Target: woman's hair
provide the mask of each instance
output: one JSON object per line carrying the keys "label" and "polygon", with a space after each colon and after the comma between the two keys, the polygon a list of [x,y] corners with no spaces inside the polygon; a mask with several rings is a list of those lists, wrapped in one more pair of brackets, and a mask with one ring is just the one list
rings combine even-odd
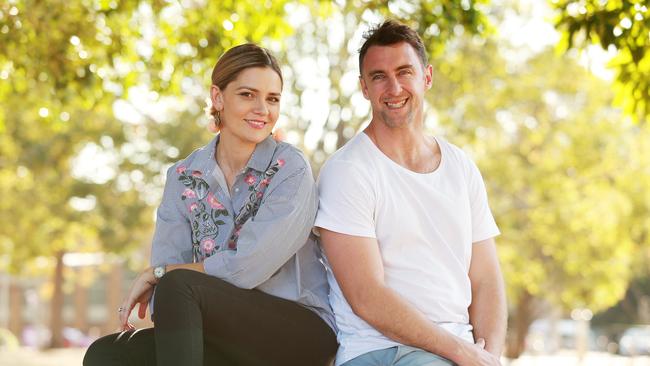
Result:
{"label": "woman's hair", "polygon": [[[231,81],[233,81],[244,70],[253,67],[268,67],[275,71],[278,75],[283,85],[282,73],[275,57],[266,49],[251,43],[247,43],[231,48],[222,55],[217,62],[212,72],[211,80],[213,85],[218,87],[223,91]],[[215,119],[218,125],[219,119],[218,112],[210,102],[209,114]]]}

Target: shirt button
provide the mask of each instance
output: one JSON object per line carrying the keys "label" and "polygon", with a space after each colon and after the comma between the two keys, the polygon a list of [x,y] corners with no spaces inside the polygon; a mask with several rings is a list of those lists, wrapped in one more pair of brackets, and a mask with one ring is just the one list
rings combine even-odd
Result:
{"label": "shirt button", "polygon": [[234,190],[235,192],[239,192],[239,188],[235,188]]}

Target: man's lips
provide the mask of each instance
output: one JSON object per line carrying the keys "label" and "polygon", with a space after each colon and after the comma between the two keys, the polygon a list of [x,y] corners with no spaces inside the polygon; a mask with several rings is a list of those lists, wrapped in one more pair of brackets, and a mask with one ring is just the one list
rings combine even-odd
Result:
{"label": "man's lips", "polygon": [[401,108],[405,105],[408,100],[408,98],[406,98],[402,100],[392,101],[385,101],[384,104],[390,109],[397,109]]}

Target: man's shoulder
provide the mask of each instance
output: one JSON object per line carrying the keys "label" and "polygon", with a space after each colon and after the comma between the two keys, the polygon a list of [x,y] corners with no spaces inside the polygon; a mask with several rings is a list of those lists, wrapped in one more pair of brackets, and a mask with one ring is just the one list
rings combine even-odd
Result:
{"label": "man's shoulder", "polygon": [[364,143],[362,133],[360,133],[352,138],[338,150],[331,155],[326,161],[321,169],[321,175],[333,173],[338,174],[342,171],[354,170],[357,171],[364,171],[368,170],[372,159],[372,154],[368,146]]}

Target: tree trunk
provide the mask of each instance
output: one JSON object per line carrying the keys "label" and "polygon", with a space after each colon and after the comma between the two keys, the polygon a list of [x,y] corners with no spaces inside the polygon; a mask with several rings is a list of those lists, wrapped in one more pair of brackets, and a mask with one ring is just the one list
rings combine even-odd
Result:
{"label": "tree trunk", "polygon": [[23,289],[21,285],[17,280],[10,284],[9,291],[9,311],[8,328],[18,339],[22,339],[22,334],[24,326],[23,318],[24,298]]}
{"label": "tree trunk", "polygon": [[64,267],[63,261],[64,251],[60,251],[56,253],[56,265],[53,278],[53,283],[54,287],[50,307],[51,311],[50,316],[50,323],[51,339],[49,348],[59,348],[65,346],[62,332],[63,330],[63,308],[64,302],[63,285],[64,277],[63,273]]}
{"label": "tree trunk", "polygon": [[107,298],[106,304],[107,308],[107,317],[103,329],[104,334],[106,334],[118,331],[119,325],[119,320],[117,310],[121,303],[123,295],[122,289],[123,285],[123,269],[121,263],[113,263],[113,268],[108,275],[108,281],[106,290]]}
{"label": "tree trunk", "polygon": [[519,298],[519,300],[516,305],[516,311],[511,318],[511,324],[506,341],[506,350],[505,355],[507,358],[514,359],[518,358],[525,350],[526,344],[526,338],[530,326],[536,317],[535,306],[535,299],[529,292],[524,292]]}
{"label": "tree trunk", "polygon": [[82,268],[76,268],[75,273],[75,282],[74,305],[75,310],[74,315],[75,317],[73,322],[75,327],[76,328],[84,332],[88,332],[88,312],[89,308],[88,295],[88,290],[86,286],[85,287],[82,280],[84,269]]}

